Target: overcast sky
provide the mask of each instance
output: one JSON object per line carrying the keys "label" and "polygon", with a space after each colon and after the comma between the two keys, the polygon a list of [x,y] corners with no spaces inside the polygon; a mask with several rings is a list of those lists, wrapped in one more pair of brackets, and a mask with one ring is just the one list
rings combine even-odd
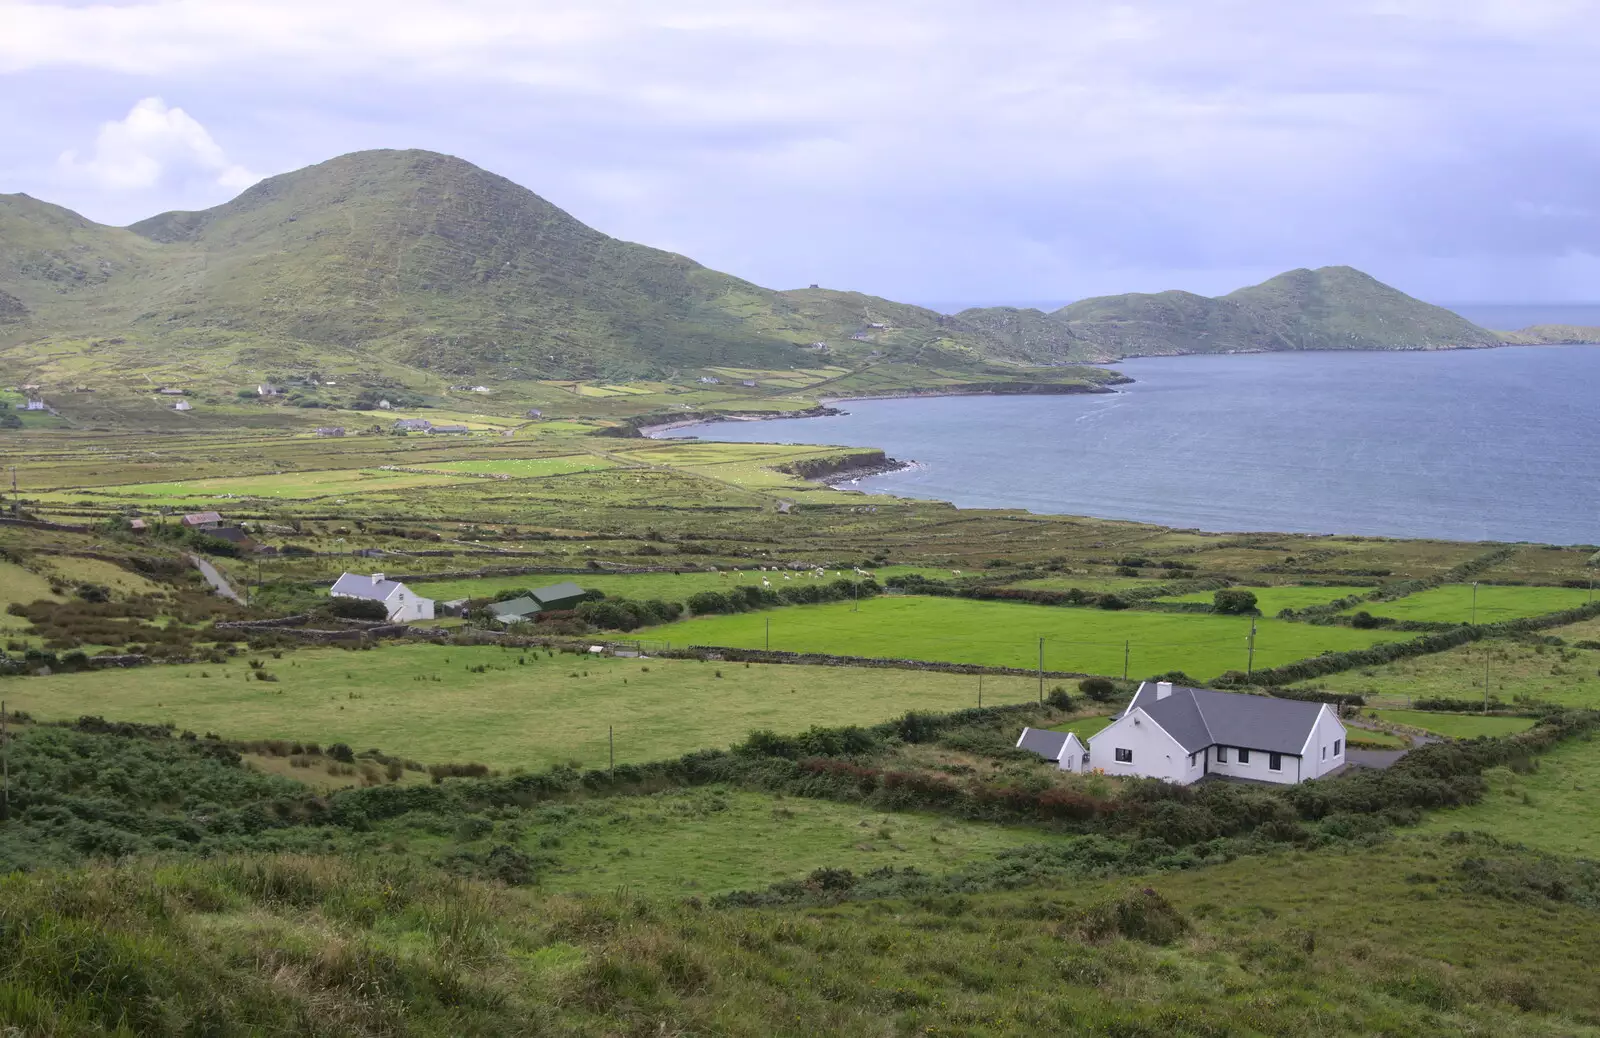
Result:
{"label": "overcast sky", "polygon": [[1047,0],[170,0],[97,3],[0,1],[0,191],[24,191],[112,224],[224,201],[255,180],[365,147],[420,147],[454,153],[523,184],[608,234],[677,251],[773,288],[819,283],[919,302],[1065,300],[1106,292],[1176,287],[1216,294],[1291,267],[1351,263],[1421,297],[1444,302],[1600,300],[1600,0],[1136,0],[1125,4]]}

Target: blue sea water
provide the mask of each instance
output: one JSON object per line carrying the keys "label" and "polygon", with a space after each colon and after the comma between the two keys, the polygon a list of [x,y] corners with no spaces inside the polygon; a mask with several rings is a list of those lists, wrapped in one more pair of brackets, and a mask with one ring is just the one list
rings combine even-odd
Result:
{"label": "blue sea water", "polygon": [[848,416],[695,426],[671,433],[725,441],[830,444],[884,448],[892,457],[918,462],[913,469],[860,480],[855,489],[949,501],[961,507],[1022,507],[1038,513],[1087,515],[1217,531],[1270,531],[1584,544],[1600,543],[1600,345],[1429,352],[1336,352],[1138,359],[1115,366],[1137,381],[1112,395],[956,397],[847,401]]}

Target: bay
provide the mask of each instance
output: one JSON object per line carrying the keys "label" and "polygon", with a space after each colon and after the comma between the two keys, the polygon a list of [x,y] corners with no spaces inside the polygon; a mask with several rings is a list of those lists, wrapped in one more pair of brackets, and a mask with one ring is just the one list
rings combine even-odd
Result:
{"label": "bay", "polygon": [[939,397],[844,401],[848,416],[699,425],[671,433],[724,441],[826,444],[881,448],[916,467],[860,480],[852,489],[949,501],[961,507],[1008,507],[1220,531],[1266,531],[1580,544],[1600,542],[1600,345],[1427,352],[1342,352],[1148,358],[1114,365],[1137,381],[1107,395]]}

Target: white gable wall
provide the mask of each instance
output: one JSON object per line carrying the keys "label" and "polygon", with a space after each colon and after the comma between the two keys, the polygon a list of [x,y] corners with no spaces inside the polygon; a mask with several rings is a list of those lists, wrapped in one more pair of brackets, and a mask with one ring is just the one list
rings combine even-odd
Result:
{"label": "white gable wall", "polygon": [[1313,728],[1303,752],[1305,760],[1305,779],[1320,777],[1342,766],[1346,760],[1347,729],[1337,718],[1332,706],[1324,705]]}
{"label": "white gable wall", "polygon": [[[1203,754],[1196,754],[1192,765],[1189,752],[1141,709],[1131,709],[1120,719],[1090,738],[1092,768],[1110,775],[1153,777],[1177,784],[1189,784],[1199,779],[1204,773]],[[1117,761],[1116,749],[1132,750],[1133,759],[1130,764]]]}
{"label": "white gable wall", "polygon": [[1069,735],[1057,764],[1060,771],[1081,772],[1085,770],[1088,753],[1087,749],[1074,733]]}
{"label": "white gable wall", "polygon": [[400,583],[384,601],[389,610],[389,620],[396,622],[430,619],[434,619],[434,600],[417,595],[404,585]]}

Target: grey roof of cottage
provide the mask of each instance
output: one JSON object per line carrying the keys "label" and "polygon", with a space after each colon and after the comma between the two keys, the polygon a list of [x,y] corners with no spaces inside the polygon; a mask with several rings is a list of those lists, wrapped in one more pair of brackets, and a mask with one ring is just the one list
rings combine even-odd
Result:
{"label": "grey roof of cottage", "polygon": [[369,575],[347,573],[341,575],[332,587],[329,593],[345,596],[383,602],[397,589],[403,586],[400,582],[386,579],[376,581]]}
{"label": "grey roof of cottage", "polygon": [[525,595],[501,602],[491,603],[487,608],[492,615],[499,618],[527,616],[539,612],[542,608],[541,604],[531,597]]}
{"label": "grey roof of cottage", "polygon": [[568,581],[537,589],[531,592],[532,596],[541,603],[546,603],[578,597],[585,594],[585,590],[573,582]]}
{"label": "grey roof of cottage", "polygon": [[1168,697],[1158,700],[1155,682],[1145,682],[1127,709],[1140,708],[1191,753],[1216,744],[1273,752],[1300,754],[1323,707],[1321,703],[1176,686]]}
{"label": "grey roof of cottage", "polygon": [[1072,733],[1035,729],[1029,727],[1024,729],[1016,748],[1032,751],[1049,760],[1055,761],[1059,760]]}

